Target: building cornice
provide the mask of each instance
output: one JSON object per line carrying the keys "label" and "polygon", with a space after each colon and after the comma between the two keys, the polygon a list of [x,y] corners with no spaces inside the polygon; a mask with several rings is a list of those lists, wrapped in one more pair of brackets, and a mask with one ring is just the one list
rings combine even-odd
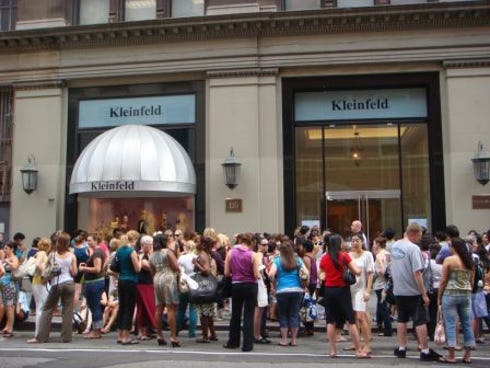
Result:
{"label": "building cornice", "polygon": [[311,11],[234,14],[187,18],[171,18],[137,22],[129,22],[98,25],[60,27],[45,29],[14,31],[0,33],[0,52],[10,52],[41,49],[61,49],[106,47],[152,43],[245,37],[264,37],[337,33],[344,32],[374,32],[398,30],[411,30],[490,26],[490,0],[475,2],[438,3],[398,6],[383,6],[360,8],[325,9]]}
{"label": "building cornice", "polygon": [[475,68],[490,67],[490,58],[486,59],[482,59],[466,60],[467,59],[460,60],[443,61],[443,66],[448,69],[451,68]]}
{"label": "building cornice", "polygon": [[67,85],[64,81],[60,80],[39,80],[41,81],[18,82],[14,83],[13,86],[16,92],[17,91],[43,90],[50,89],[58,89],[63,88]]}

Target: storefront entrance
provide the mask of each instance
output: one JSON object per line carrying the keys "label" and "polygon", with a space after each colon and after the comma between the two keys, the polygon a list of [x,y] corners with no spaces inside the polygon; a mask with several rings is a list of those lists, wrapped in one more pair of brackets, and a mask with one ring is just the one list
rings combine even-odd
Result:
{"label": "storefront entrance", "polygon": [[[319,226],[322,230],[328,228],[346,237],[350,235],[350,226],[353,220],[361,220],[364,231],[370,241],[389,227],[395,231],[397,237],[401,237],[408,223],[416,221],[431,231],[442,228],[445,220],[442,173],[442,157],[440,153],[440,123],[436,108],[430,104],[438,90],[420,87],[427,76],[421,75],[417,86],[373,88],[369,78],[349,78],[315,81],[288,80],[284,87],[285,100],[291,102],[293,109],[285,109],[285,118],[291,125],[284,124],[285,132],[285,227],[290,230],[303,224]],[[352,88],[350,83],[357,84],[357,89]],[[341,87],[337,90],[333,87],[336,83]],[[433,88],[437,87],[434,79]]]}

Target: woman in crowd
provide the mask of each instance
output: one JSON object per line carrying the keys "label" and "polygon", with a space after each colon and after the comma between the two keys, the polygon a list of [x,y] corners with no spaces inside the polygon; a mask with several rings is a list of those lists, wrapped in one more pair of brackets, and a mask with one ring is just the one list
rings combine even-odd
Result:
{"label": "woman in crowd", "polygon": [[376,318],[378,329],[378,336],[391,336],[393,335],[390,311],[387,303],[382,294],[386,286],[386,282],[385,273],[390,261],[390,254],[386,249],[386,239],[383,237],[377,237],[373,243],[373,252],[375,255],[375,277],[373,287],[375,291],[377,299],[376,312]]}
{"label": "woman in crowd", "polygon": [[59,266],[61,272],[50,281],[50,287],[48,296],[41,312],[40,323],[37,335],[32,339],[28,340],[29,343],[44,343],[48,341],[49,337],[53,313],[61,298],[62,312],[61,341],[67,343],[72,341],[72,328],[73,304],[75,289],[73,278],[77,274],[76,258],[70,250],[70,235],[64,232],[59,232],[51,238],[55,241],[54,251],[48,255],[48,261]]}
{"label": "woman in crowd", "polygon": [[15,308],[17,300],[16,295],[17,294],[15,282],[12,276],[12,272],[16,270],[19,266],[19,261],[17,257],[14,253],[16,246],[15,242],[7,242],[3,248],[4,256],[3,260],[1,260],[0,271],[0,286],[1,296],[0,300],[2,303],[0,306],[0,321],[2,321],[5,314],[7,318],[4,329],[0,333],[5,337],[12,337],[15,317]]}
{"label": "woman in crowd", "polygon": [[[79,308],[80,297],[82,293],[82,280],[83,272],[79,270],[79,265],[88,261],[90,257],[89,248],[86,243],[87,235],[84,231],[80,231],[73,240],[73,246],[72,251],[76,258],[78,271],[74,278],[75,286],[74,305],[74,309],[76,312]],[[90,240],[93,241],[92,235]]]}
{"label": "woman in crowd", "polygon": [[240,334],[243,314],[243,338],[242,351],[249,351],[253,350],[254,336],[253,326],[254,322],[254,314],[258,290],[257,281],[260,276],[259,269],[259,263],[252,250],[253,246],[252,240],[254,236],[249,233],[237,235],[237,245],[227,252],[225,263],[225,277],[232,277],[232,312],[229,327],[229,332],[228,341],[224,344],[224,348],[231,349],[239,348],[241,338]]}
{"label": "woman in crowd", "polygon": [[[353,309],[355,313],[357,327],[360,328],[364,343],[363,351],[367,354],[371,354],[371,323],[369,314],[366,308],[367,302],[369,301],[372,289],[374,269],[373,255],[369,251],[365,250],[362,234],[353,234],[351,238],[351,251],[349,254],[352,260],[361,272],[356,278],[356,283],[350,286]],[[355,346],[344,349],[347,350],[355,350]]]}
{"label": "woman in crowd", "polygon": [[38,251],[35,256],[36,260],[36,267],[32,282],[32,292],[35,302],[38,313],[36,313],[35,331],[34,336],[38,336],[41,314],[42,310],[48,295],[48,284],[45,278],[42,277],[42,272],[44,271],[46,263],[48,259],[48,255],[51,249],[51,242],[49,238],[44,237],[39,240],[38,245]]}
{"label": "woman in crowd", "polygon": [[327,330],[330,348],[330,357],[337,358],[336,337],[336,326],[342,326],[346,321],[355,350],[356,358],[368,358],[371,356],[361,349],[359,337],[359,333],[355,325],[355,318],[352,303],[350,288],[348,284],[343,280],[343,272],[346,267],[351,272],[359,277],[361,271],[352,260],[350,255],[341,251],[344,242],[341,236],[337,234],[329,235],[327,252],[322,258],[320,262],[320,268],[325,273],[324,290],[324,294],[326,314]]}
{"label": "woman in crowd", "polygon": [[105,265],[106,256],[105,252],[101,249],[99,243],[94,240],[94,235],[88,235],[88,242],[91,255],[85,264],[85,262],[80,263],[79,267],[79,271],[83,273],[84,292],[88,306],[92,315],[92,332],[84,336],[84,338],[91,339],[98,339],[102,337],[101,330],[103,327],[103,313],[101,303],[100,304],[102,293],[104,292],[105,280],[104,263]]}
{"label": "woman in crowd", "polygon": [[141,262],[134,248],[139,236],[138,232],[131,230],[125,235],[121,236],[121,244],[117,250],[116,255],[118,257],[120,265],[120,271],[118,281],[119,310],[117,323],[118,329],[118,333],[117,342],[123,345],[137,344],[139,340],[133,340],[129,338],[129,333],[131,328],[133,316],[135,310],[137,295],[137,274],[141,269]]}
{"label": "woman in crowd", "polygon": [[[215,277],[217,274],[217,267],[216,262],[212,256],[212,248],[217,240],[216,236],[210,237],[203,236],[197,244],[197,257],[193,259],[195,267],[195,271],[204,275],[209,275],[212,273]],[[196,304],[196,307],[199,313],[202,333],[202,337],[195,341],[201,343],[207,343],[218,340],[216,334],[214,323],[214,303],[206,303],[204,304]]]}
{"label": "woman in crowd", "polygon": [[[269,241],[264,237],[257,237],[255,243],[254,249],[256,252],[257,262],[259,263],[260,277],[258,284],[262,283],[264,287],[261,294],[260,288],[258,288],[258,295],[257,306],[255,307],[254,322],[254,343],[259,344],[269,344],[272,342],[267,338],[266,329],[266,317],[269,297],[270,283],[265,271],[269,261],[267,253]],[[262,303],[267,305],[259,305],[259,299],[260,301],[262,296]]]}
{"label": "woman in crowd", "polygon": [[459,319],[463,333],[464,341],[464,353],[463,362],[467,363],[471,363],[471,349],[475,347],[475,338],[473,332],[471,321],[471,301],[472,281],[474,277],[474,263],[466,245],[465,241],[459,238],[455,238],[451,240],[450,247],[452,255],[446,258],[443,263],[438,296],[438,304],[442,309],[442,313],[444,320],[448,350],[448,356],[442,358],[445,362],[456,363],[455,355],[457,324],[457,320]]}
{"label": "woman in crowd", "polygon": [[[318,235],[314,235],[311,240],[306,240],[302,245],[302,257],[304,263],[308,271],[310,279],[308,284],[307,291],[312,298],[314,297],[317,287],[318,277],[316,257],[314,256],[315,246],[314,242],[319,243]],[[306,336],[314,336],[314,322],[312,321],[310,322],[304,322]]]}
{"label": "woman in crowd", "polygon": [[177,277],[179,270],[176,254],[177,248],[175,240],[172,233],[165,233],[154,236],[154,251],[149,261],[153,277],[153,281],[155,292],[156,305],[154,321],[157,334],[157,339],[158,345],[165,345],[167,344],[163,336],[161,323],[163,310],[167,308],[167,319],[170,331],[170,341],[172,347],[180,347],[180,343],[177,337],[176,312],[179,302],[178,281]]}
{"label": "woman in crowd", "polygon": [[429,309],[429,321],[427,325],[428,336],[430,340],[433,340],[437,321],[438,302],[437,302],[441,276],[442,274],[442,265],[437,263],[436,263],[435,259],[441,248],[440,244],[436,241],[432,241],[429,247],[430,261],[428,265],[431,269],[432,279],[432,291],[428,295],[430,300]]}
{"label": "woman in crowd", "polygon": [[[177,330],[180,331],[183,329],[187,309],[188,307],[188,338],[195,338],[196,334],[197,318],[197,313],[195,305],[189,302],[189,292],[186,293],[180,293],[179,298],[179,304],[177,316]],[[196,243],[191,240],[187,240],[184,246],[184,252],[179,256],[178,261],[179,266],[187,276],[192,277],[195,272],[195,268],[193,260],[197,257],[196,250]]]}
{"label": "woman in crowd", "polygon": [[140,253],[141,269],[138,275],[138,280],[137,289],[138,293],[137,306],[137,315],[138,337],[139,340],[147,340],[151,339],[151,334],[150,330],[155,324],[154,318],[156,309],[155,302],[155,293],[153,283],[153,278],[151,272],[151,268],[149,260],[153,252],[153,236],[145,235],[140,238],[140,245],[141,249]]}
{"label": "woman in crowd", "polygon": [[[271,280],[276,295],[278,306],[278,315],[280,328],[281,340],[279,346],[297,346],[296,339],[300,323],[299,312],[304,293],[301,283],[299,273],[300,268],[303,268],[306,273],[308,272],[301,258],[297,257],[294,252],[292,243],[289,241],[283,241],[279,248],[279,252],[280,256],[275,258],[268,275]],[[289,331],[290,339],[289,344],[287,341]]]}

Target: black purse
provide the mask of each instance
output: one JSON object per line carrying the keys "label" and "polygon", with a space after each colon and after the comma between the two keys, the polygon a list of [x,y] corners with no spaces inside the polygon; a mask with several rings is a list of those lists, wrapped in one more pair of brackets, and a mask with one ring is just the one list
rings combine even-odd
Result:
{"label": "black purse", "polygon": [[201,273],[195,273],[191,278],[196,281],[198,285],[197,289],[189,288],[189,302],[195,304],[205,304],[217,302],[219,298],[218,287],[218,283],[217,279],[213,274],[205,275]]}
{"label": "black purse", "polygon": [[348,285],[352,285],[356,283],[356,276],[350,272],[344,257],[344,262],[343,275],[342,277],[344,282]]}
{"label": "black purse", "polygon": [[113,257],[109,266],[110,270],[115,273],[120,273],[121,268],[120,263],[120,261],[117,254],[117,250]]}

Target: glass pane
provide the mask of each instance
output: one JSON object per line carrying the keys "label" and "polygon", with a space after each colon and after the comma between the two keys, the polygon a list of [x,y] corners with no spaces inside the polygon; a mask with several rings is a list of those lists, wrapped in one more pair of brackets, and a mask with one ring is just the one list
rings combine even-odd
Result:
{"label": "glass pane", "polygon": [[425,222],[430,231],[431,217],[430,194],[429,158],[428,151],[428,134],[426,124],[411,124],[409,125],[401,125],[401,150],[402,166],[404,215],[405,227],[411,219],[420,219],[421,222]]}
{"label": "glass pane", "polygon": [[79,24],[90,24],[107,23],[109,18],[109,0],[80,0],[80,15]]}
{"label": "glass pane", "polygon": [[296,195],[297,221],[299,225],[304,221],[320,221],[321,209],[321,204],[324,197],[323,190],[322,155],[322,127],[310,128],[304,128],[302,127],[295,130],[296,137],[295,141],[296,163],[296,171],[295,175],[296,185]]}
{"label": "glass pane", "polygon": [[337,3],[337,7],[339,8],[354,7],[358,7],[373,6],[374,4],[374,0],[338,0]]}
{"label": "glass pane", "polygon": [[183,17],[200,16],[204,15],[204,0],[173,0],[172,3],[172,7],[171,11],[172,17]]}
{"label": "glass pane", "polygon": [[316,9],[320,9],[321,7],[321,0],[286,0],[285,5],[285,9],[288,10],[301,10]]}
{"label": "glass pane", "polygon": [[156,19],[156,0],[126,0],[125,7],[125,21],[136,21],[141,20]]}
{"label": "glass pane", "polygon": [[398,125],[390,124],[369,125],[353,124],[352,125],[330,126],[325,128],[325,167],[327,210],[327,226],[333,230],[345,236],[350,233],[350,225],[353,220],[359,219],[363,224],[363,229],[370,241],[388,227],[392,228],[401,236],[401,216],[399,159],[398,140]]}

